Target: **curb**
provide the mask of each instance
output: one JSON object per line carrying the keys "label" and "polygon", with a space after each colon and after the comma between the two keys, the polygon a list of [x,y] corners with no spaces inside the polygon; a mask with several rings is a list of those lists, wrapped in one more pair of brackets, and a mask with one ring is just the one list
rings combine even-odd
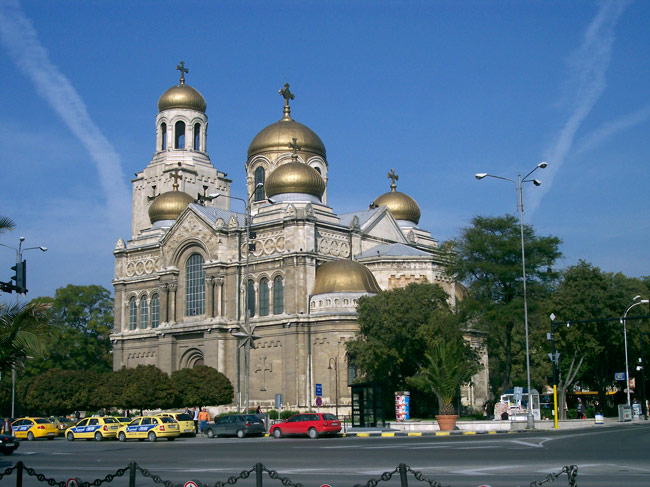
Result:
{"label": "curb", "polygon": [[348,433],[343,433],[337,436],[342,437],[411,437],[434,436],[462,436],[485,435],[508,434],[524,433],[527,430],[515,431],[498,431],[494,430],[486,431],[469,431],[456,430],[452,431],[443,431],[421,432],[370,432]]}

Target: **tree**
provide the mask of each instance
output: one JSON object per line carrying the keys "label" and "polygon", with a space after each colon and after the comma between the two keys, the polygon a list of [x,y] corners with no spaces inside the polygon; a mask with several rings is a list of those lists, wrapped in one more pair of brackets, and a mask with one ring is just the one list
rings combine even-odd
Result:
{"label": "tree", "polygon": [[407,378],[415,375],[426,362],[425,354],[436,340],[461,335],[461,330],[458,317],[454,315],[447,301],[449,297],[440,286],[433,284],[417,284],[413,283],[404,288],[393,289],[371,297],[363,297],[359,299],[357,308],[359,329],[356,339],[346,343],[350,362],[361,371],[365,379],[375,381],[382,384],[387,392],[405,389]]}
{"label": "tree", "polygon": [[2,233],[7,230],[13,230],[15,227],[15,223],[10,218],[6,217],[0,217],[0,233]]}
{"label": "tree", "polygon": [[198,366],[196,367],[177,370],[171,374],[171,380],[177,392],[177,396],[181,402],[176,404],[188,406],[195,405],[199,406],[228,404],[232,402],[234,397],[233,386],[227,377],[212,367],[204,366]]}
{"label": "tree", "polygon": [[41,359],[30,361],[26,368],[28,374],[34,375],[52,368],[75,370],[80,369],[107,372],[112,370],[111,344],[109,337],[112,330],[113,318],[113,302],[108,290],[99,285],[79,286],[71,284],[56,290],[54,298],[46,297],[37,298],[31,302],[40,303],[49,303],[51,308],[48,316],[52,329],[48,345],[49,354]]}
{"label": "tree", "polygon": [[479,364],[475,353],[463,339],[461,335],[453,339],[437,340],[431,347],[430,351],[425,354],[426,362],[418,372],[407,380],[411,384],[420,389],[430,389],[437,397],[439,404],[439,412],[443,415],[452,415],[456,413],[452,402],[458,392],[460,386],[464,383],[470,382],[471,378],[479,371]]}
{"label": "tree", "polygon": [[[520,224],[518,219],[510,214],[502,217],[475,217],[472,221],[472,226],[462,229],[460,237],[452,243],[454,260],[448,272],[467,285],[471,297],[463,303],[464,310],[472,316],[477,328],[486,331],[490,366],[490,378],[494,391],[499,392],[513,386],[513,363],[525,361],[524,348],[523,278],[522,273]],[[548,295],[557,276],[552,267],[561,254],[559,250],[560,240],[553,236],[543,237],[537,236],[532,227],[525,225],[524,230],[528,300],[529,310],[533,316],[538,300]]]}
{"label": "tree", "polygon": [[[561,325],[555,327],[555,348],[561,354],[558,366],[558,404],[564,404],[564,393],[576,380],[583,386],[599,392],[601,402],[605,404],[605,390],[615,385],[614,373],[624,370],[625,361],[623,329],[619,319],[605,321],[608,319],[620,317],[636,295],[648,296],[648,289],[641,280],[627,277],[621,274],[606,273],[586,262],[580,260],[577,265],[569,267],[563,272],[561,281],[549,301],[548,312],[556,314],[556,320],[568,322],[569,326]],[[628,320],[628,339],[629,357],[637,356],[634,337],[650,329],[644,321]],[[561,408],[561,418],[565,411]]]}
{"label": "tree", "polygon": [[176,391],[168,375],[153,365],[139,365],[135,368],[123,368],[112,373],[98,393],[101,404],[105,406],[113,406],[128,410],[136,409],[141,411],[145,409],[167,408],[178,404]]}
{"label": "tree", "polygon": [[9,371],[30,355],[36,357],[45,352],[44,340],[49,331],[46,319],[49,307],[48,303],[10,304],[1,303],[0,308],[0,373]]}

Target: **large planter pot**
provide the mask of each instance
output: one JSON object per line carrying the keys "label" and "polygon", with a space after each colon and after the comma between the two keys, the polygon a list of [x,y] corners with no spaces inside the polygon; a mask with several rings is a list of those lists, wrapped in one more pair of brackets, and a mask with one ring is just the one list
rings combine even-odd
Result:
{"label": "large planter pot", "polygon": [[437,415],[436,418],[438,422],[439,427],[441,431],[451,431],[455,429],[456,422],[459,415]]}

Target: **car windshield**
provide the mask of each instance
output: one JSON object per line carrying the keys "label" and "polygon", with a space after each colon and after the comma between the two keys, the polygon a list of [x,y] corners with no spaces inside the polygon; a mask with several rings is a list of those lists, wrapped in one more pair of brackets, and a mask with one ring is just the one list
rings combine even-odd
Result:
{"label": "car windshield", "polygon": [[51,422],[47,419],[43,418],[36,418],[34,421],[38,424],[48,424]]}
{"label": "car windshield", "polygon": [[118,422],[115,418],[111,417],[106,417],[105,416],[104,421],[106,424],[111,424],[118,423]]}
{"label": "car windshield", "polygon": [[337,418],[335,415],[328,413],[324,414],[323,415],[323,419],[326,420],[337,420]]}
{"label": "car windshield", "polygon": [[254,415],[252,415],[248,414],[250,415],[245,415],[245,420],[249,422],[261,422],[261,419],[258,417]]}
{"label": "car windshield", "polygon": [[176,422],[173,418],[165,416],[163,417],[159,417],[158,419],[164,423],[172,423]]}
{"label": "car windshield", "polygon": [[182,413],[177,415],[177,420],[182,421],[192,421],[193,419],[188,414]]}

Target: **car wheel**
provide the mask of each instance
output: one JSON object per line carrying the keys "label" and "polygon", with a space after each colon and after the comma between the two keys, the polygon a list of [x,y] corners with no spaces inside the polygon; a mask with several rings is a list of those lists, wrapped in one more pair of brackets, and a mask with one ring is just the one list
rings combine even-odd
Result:
{"label": "car wheel", "polygon": [[246,435],[244,430],[237,430],[236,436],[241,439],[242,437],[243,439]]}
{"label": "car wheel", "polygon": [[118,436],[118,440],[122,442],[125,442],[126,440],[126,436],[124,432],[120,432]]}
{"label": "car wheel", "polygon": [[29,441],[33,441],[35,439],[34,435],[31,431],[29,432],[28,433],[27,438]]}
{"label": "car wheel", "polygon": [[101,433],[100,432],[96,432],[94,436],[95,441],[102,441],[103,439],[103,437]]}
{"label": "car wheel", "polygon": [[282,433],[280,429],[278,428],[277,428],[273,430],[273,436],[276,438],[280,438],[282,437]]}
{"label": "car wheel", "polygon": [[155,432],[151,431],[148,435],[148,441],[153,442],[155,442],[157,439]]}
{"label": "car wheel", "polygon": [[208,428],[206,432],[208,438],[214,438],[216,436],[214,432],[211,428]]}
{"label": "car wheel", "polygon": [[75,437],[74,439],[74,434],[72,432],[68,432],[66,437],[68,441],[74,441]]}
{"label": "car wheel", "polygon": [[175,437],[167,437],[167,440],[169,441],[173,441],[177,438]]}
{"label": "car wheel", "polygon": [[315,428],[310,428],[308,431],[308,435],[310,439],[317,439],[319,436],[319,434]]}

